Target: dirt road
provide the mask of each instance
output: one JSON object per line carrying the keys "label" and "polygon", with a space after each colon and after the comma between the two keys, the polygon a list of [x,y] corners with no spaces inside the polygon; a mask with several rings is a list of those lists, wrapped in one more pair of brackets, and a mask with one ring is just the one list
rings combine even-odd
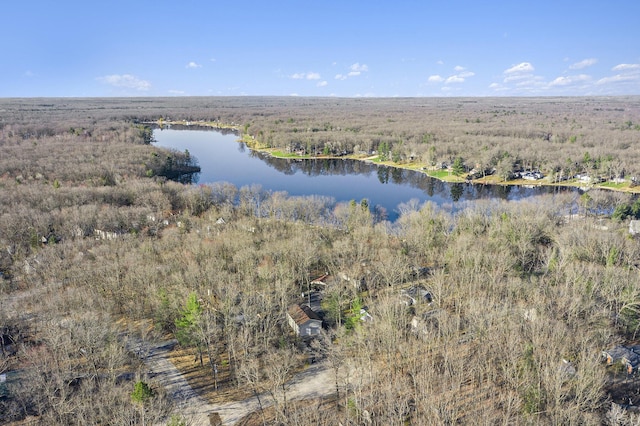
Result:
{"label": "dirt road", "polygon": [[[168,354],[177,342],[172,340],[151,345],[146,345],[138,341],[128,347],[134,351],[143,359],[146,366],[153,375],[165,388],[168,394],[175,402],[178,414],[185,418],[190,425],[197,426],[209,426],[209,413],[219,413],[224,425],[235,425],[240,419],[253,412],[259,410],[258,399],[254,397],[239,401],[232,401],[222,404],[211,404],[197,394],[169,359]],[[323,397],[332,394],[335,389],[332,372],[326,365],[320,363],[312,366],[294,376],[287,386],[287,400],[295,400]],[[271,406],[274,400],[267,394],[260,394],[260,400],[264,408]]]}
{"label": "dirt road", "polygon": [[[331,394],[335,389],[333,382],[333,376],[330,370],[325,364],[319,363],[295,375],[287,384],[287,400],[297,400],[324,397]],[[234,401],[213,406],[214,411],[219,413],[223,421],[223,425],[232,425],[248,414],[259,410],[259,404],[256,397],[252,397],[241,401]],[[263,408],[269,407],[273,404],[273,400],[271,396],[267,394],[260,394],[260,398]]]}

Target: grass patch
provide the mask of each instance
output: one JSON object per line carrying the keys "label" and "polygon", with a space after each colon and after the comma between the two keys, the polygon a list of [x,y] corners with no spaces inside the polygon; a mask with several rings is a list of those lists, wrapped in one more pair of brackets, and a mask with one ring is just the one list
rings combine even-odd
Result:
{"label": "grass patch", "polygon": [[439,179],[444,179],[449,177],[452,176],[447,170],[429,170],[426,172],[428,176],[433,177]]}
{"label": "grass patch", "polygon": [[504,179],[499,176],[495,175],[487,175],[487,176],[475,180],[473,181],[481,184],[485,184],[502,185],[508,184],[508,182],[504,181]]}
{"label": "grass patch", "polygon": [[427,170],[426,173],[428,176],[447,182],[465,182],[465,178],[458,176],[454,175],[447,170]]}
{"label": "grass patch", "polygon": [[605,182],[600,184],[597,186],[603,188],[621,190],[628,189],[629,187],[629,183],[627,182],[616,183],[614,182]]}
{"label": "grass patch", "polygon": [[306,159],[311,158],[308,156],[303,156],[293,153],[287,153],[282,151],[276,150],[270,152],[272,156],[280,158],[291,158],[302,159]]}
{"label": "grass patch", "polygon": [[403,166],[404,167],[408,169],[418,171],[422,171],[424,167],[417,163],[409,163]]}

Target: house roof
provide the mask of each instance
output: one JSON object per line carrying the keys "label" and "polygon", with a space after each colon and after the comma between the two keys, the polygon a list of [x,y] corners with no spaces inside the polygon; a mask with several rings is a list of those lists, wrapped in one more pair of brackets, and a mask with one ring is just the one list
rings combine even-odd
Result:
{"label": "house roof", "polygon": [[330,277],[330,275],[328,274],[324,274],[319,277],[316,278],[311,281],[311,284],[319,284],[326,285],[328,280]]}
{"label": "house roof", "polygon": [[610,357],[612,363],[615,363],[621,360],[624,356],[628,354],[629,350],[625,347],[621,346],[616,346],[616,347],[603,351],[603,355]]}
{"label": "house roof", "polygon": [[625,355],[622,361],[626,364],[630,366],[635,369],[639,364],[640,366],[640,355],[639,355],[634,351],[629,351],[629,353]]}
{"label": "house roof", "polygon": [[611,357],[611,363],[616,363],[620,361],[630,365],[634,368],[640,364],[640,345],[635,345],[633,346],[617,346],[611,349],[604,351],[605,356]]}
{"label": "house roof", "polygon": [[321,321],[321,320],[316,313],[312,311],[309,307],[305,306],[301,306],[297,304],[291,305],[288,310],[288,314],[293,320],[296,324],[301,325],[311,320]]}
{"label": "house roof", "polygon": [[629,232],[634,235],[639,234],[640,234],[640,220],[631,220],[629,226]]}

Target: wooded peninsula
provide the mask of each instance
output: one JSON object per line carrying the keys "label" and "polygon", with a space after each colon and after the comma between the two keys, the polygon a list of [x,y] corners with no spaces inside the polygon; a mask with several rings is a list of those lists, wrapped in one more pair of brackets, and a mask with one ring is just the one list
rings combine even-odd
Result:
{"label": "wooded peninsula", "polygon": [[[494,98],[390,98],[180,97],[172,98],[0,98],[0,424],[22,425],[151,424],[327,425],[556,424],[637,424],[640,312],[640,201],[637,197],[640,166],[640,97]],[[377,219],[364,199],[341,204],[318,196],[297,197],[219,182],[193,186],[180,176],[197,171],[197,162],[186,153],[154,147],[150,123],[213,127],[232,130],[251,147],[292,158],[347,157],[418,170],[441,179],[507,184],[527,182],[585,187],[586,192],[549,195],[516,202],[479,200],[453,214],[428,203],[403,205],[395,223]],[[182,385],[168,379],[168,370],[175,371]]]}

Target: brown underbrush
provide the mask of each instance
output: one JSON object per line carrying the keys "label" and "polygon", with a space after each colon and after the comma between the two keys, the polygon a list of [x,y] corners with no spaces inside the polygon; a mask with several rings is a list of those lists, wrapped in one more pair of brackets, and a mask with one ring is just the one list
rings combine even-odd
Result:
{"label": "brown underbrush", "polygon": [[[140,121],[161,117],[243,123],[243,130],[277,144],[326,142],[333,149],[376,150],[387,142],[391,155],[433,155],[440,161],[467,151],[473,162],[487,154],[487,164],[504,149],[528,167],[586,167],[635,173],[639,160],[628,142],[634,139],[637,98],[591,99],[371,100],[252,98],[210,99],[2,100],[0,131],[0,372],[8,378],[0,387],[0,424],[146,424],[180,418],[181,412],[147,372],[128,342],[175,337],[181,344],[169,357],[198,392],[214,404],[267,393],[273,406],[263,411],[267,424],[573,424],[599,424],[634,420],[623,401],[635,400],[635,375],[623,378],[601,362],[603,349],[636,342],[640,321],[640,239],[629,234],[629,221],[602,214],[632,200],[628,195],[589,191],[589,197],[554,195],[521,202],[480,202],[452,214],[431,204],[406,203],[395,224],[377,220],[365,203],[330,205],[323,200],[291,197],[217,183],[196,188],[167,180],[159,174],[172,154],[148,145],[149,131]],[[289,402],[287,383],[310,360],[324,362],[332,379],[328,398]],[[290,305],[309,301],[312,289],[320,295],[325,330],[312,346],[297,338],[286,316]],[[420,285],[431,297],[412,301],[401,292]],[[131,398],[139,381],[148,385],[147,392]],[[320,272],[331,277],[325,284],[311,285]],[[262,414],[257,412],[242,424],[262,423]],[[214,386],[212,365],[218,366],[218,390]]]}

